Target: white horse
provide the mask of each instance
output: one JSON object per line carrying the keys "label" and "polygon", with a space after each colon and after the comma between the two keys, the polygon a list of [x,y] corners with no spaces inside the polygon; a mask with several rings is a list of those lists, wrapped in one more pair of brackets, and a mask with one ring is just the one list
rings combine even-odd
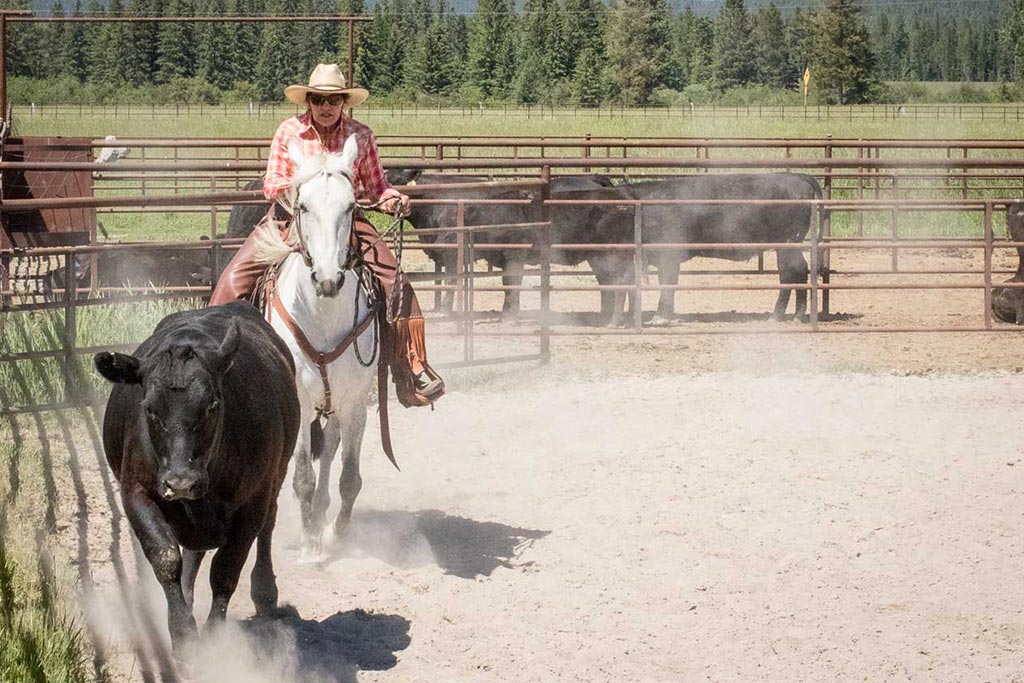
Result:
{"label": "white horse", "polygon": [[[366,295],[355,271],[349,270],[352,223],[356,202],[350,177],[357,154],[356,136],[348,137],[341,153],[306,157],[294,140],[289,146],[289,154],[295,165],[291,198],[294,220],[286,238],[272,224],[259,226],[256,241],[256,255],[261,262],[280,263],[276,279],[277,304],[267,303],[272,325],[291,350],[295,362],[302,421],[294,459],[293,490],[300,503],[302,526],[300,562],[315,562],[321,557],[323,532],[330,503],[330,471],[340,443],[342,456],[340,484],[341,508],[333,528],[336,540],[347,536],[353,505],[361,488],[360,453],[366,420],[367,399],[374,371],[372,356],[376,333]],[[319,364],[309,355],[309,347],[323,354],[340,349],[341,355],[327,365],[324,378]],[[313,462],[319,459],[319,474],[314,472]],[[351,345],[342,351],[346,339]],[[320,419],[326,419],[321,432]],[[330,411],[321,418],[325,407]]]}

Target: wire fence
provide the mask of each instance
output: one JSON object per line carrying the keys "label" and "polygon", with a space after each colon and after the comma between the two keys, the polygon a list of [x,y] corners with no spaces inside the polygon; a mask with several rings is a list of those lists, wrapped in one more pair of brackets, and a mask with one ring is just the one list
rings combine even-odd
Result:
{"label": "wire fence", "polygon": [[[916,120],[947,120],[988,122],[1020,122],[1024,113],[1024,105],[1015,103],[1001,104],[885,104],[851,105],[738,105],[690,104],[641,107],[622,107],[611,105],[594,108],[535,105],[507,105],[486,104],[432,107],[399,103],[368,103],[360,107],[361,117],[368,120],[383,116],[452,118],[496,115],[526,118],[656,118],[707,119],[881,121]],[[280,119],[302,112],[292,104],[254,102],[221,104],[185,103],[167,105],[145,104],[52,104],[20,103],[12,105],[12,116],[25,118],[96,117],[111,119],[182,118],[219,116]]]}

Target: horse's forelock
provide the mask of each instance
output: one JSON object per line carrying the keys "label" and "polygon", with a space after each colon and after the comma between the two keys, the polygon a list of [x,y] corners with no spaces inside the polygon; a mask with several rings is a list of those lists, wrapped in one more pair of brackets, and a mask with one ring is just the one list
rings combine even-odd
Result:
{"label": "horse's forelock", "polygon": [[326,164],[326,155],[319,154],[307,158],[300,164],[296,168],[292,178],[292,186],[297,189],[303,184],[307,182],[325,170]]}

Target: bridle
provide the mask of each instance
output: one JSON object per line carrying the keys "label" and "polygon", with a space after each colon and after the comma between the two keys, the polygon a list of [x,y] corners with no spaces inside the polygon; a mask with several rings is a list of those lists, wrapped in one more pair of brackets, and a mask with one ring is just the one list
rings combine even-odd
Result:
{"label": "bridle", "polygon": [[[313,260],[306,243],[301,217],[303,212],[296,206],[293,199],[291,207],[284,206],[291,214],[290,227],[295,230],[296,238],[296,244],[293,251],[299,254],[308,269],[313,269]],[[342,271],[354,270],[359,266],[361,259],[361,254],[349,244],[346,260],[342,265]],[[349,183],[350,187],[354,187],[351,176],[346,171],[329,171],[325,169],[312,178],[325,174],[328,178],[339,176],[343,178]],[[377,208],[378,203],[364,206],[356,203],[355,208],[366,209]],[[349,223],[350,243],[351,241],[352,223],[353,217],[350,212]]]}

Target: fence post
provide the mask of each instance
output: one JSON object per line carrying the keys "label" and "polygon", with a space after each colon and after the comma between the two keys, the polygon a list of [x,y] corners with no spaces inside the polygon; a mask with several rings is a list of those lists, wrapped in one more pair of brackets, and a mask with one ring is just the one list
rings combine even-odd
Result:
{"label": "fence post", "polygon": [[[826,283],[830,282],[830,252],[827,248],[824,254],[818,261],[819,267],[823,272],[823,281]],[[824,199],[830,201],[832,197],[832,166],[826,166],[824,180]],[[824,214],[824,219],[821,223],[821,235],[829,239],[831,235],[831,212],[829,211]],[[822,313],[827,316],[830,312],[830,290],[826,288],[822,293]],[[826,160],[831,160],[833,156],[832,135],[828,134],[825,151]],[[817,306],[813,305],[815,322]],[[816,272],[817,268],[812,266],[811,270]]]}
{"label": "fence post", "polygon": [[75,255],[69,252],[65,254],[64,275],[64,348],[63,360],[64,364],[63,373],[65,381],[65,401],[72,403],[78,400],[78,390],[75,367],[75,349],[77,345],[77,328],[76,313],[77,281],[75,277]]}
{"label": "fence post", "polygon": [[[540,295],[540,349],[541,363],[546,364],[550,362],[551,317],[550,313],[551,283],[551,245],[554,238],[550,227],[542,229],[540,244],[541,290]],[[550,222],[550,209],[546,203],[550,196],[550,183],[551,167],[546,165],[541,168],[541,178],[544,182],[541,192],[540,219],[543,222]]]}
{"label": "fence post", "polygon": [[[469,314],[466,320],[466,326],[464,332],[464,356],[466,361],[471,362],[475,359],[474,332],[475,287],[474,283],[475,261],[475,233],[471,228],[466,234],[466,301]],[[460,212],[462,216],[460,222],[464,227],[464,204],[460,203]]]}
{"label": "fence post", "polygon": [[992,329],[992,317],[991,313],[992,297],[992,263],[993,241],[992,218],[992,202],[986,200],[984,210],[984,325],[986,329]]}
{"label": "fence post", "polygon": [[[465,328],[467,319],[465,277],[465,233],[459,228],[456,232],[456,303],[457,309],[462,317],[464,349],[464,360],[468,360],[468,350],[465,339],[466,332]],[[464,227],[464,208],[462,202],[457,201],[457,228]]]}
{"label": "fence post", "polygon": [[[897,240],[899,235],[898,228],[898,223],[899,209],[897,204],[892,211],[892,218],[891,231],[893,240]],[[892,248],[891,263],[891,269],[893,273],[898,272],[898,249]],[[894,173],[893,178],[893,195],[895,200],[899,200],[898,177]]]}
{"label": "fence post", "polygon": [[[635,289],[634,316],[634,328],[639,331],[643,325],[643,288],[642,231],[642,205],[639,200],[634,203],[634,282]],[[676,292],[672,290],[673,298]]]}
{"label": "fence post", "polygon": [[[810,282],[810,322],[812,331],[817,331],[819,319],[818,310],[819,289],[818,280],[819,264],[821,260],[819,252],[819,234],[812,229],[811,233],[810,260],[809,274]],[[822,300],[823,308],[827,306],[826,299],[830,290],[826,287],[823,291]],[[827,310],[822,311],[827,314]]]}

